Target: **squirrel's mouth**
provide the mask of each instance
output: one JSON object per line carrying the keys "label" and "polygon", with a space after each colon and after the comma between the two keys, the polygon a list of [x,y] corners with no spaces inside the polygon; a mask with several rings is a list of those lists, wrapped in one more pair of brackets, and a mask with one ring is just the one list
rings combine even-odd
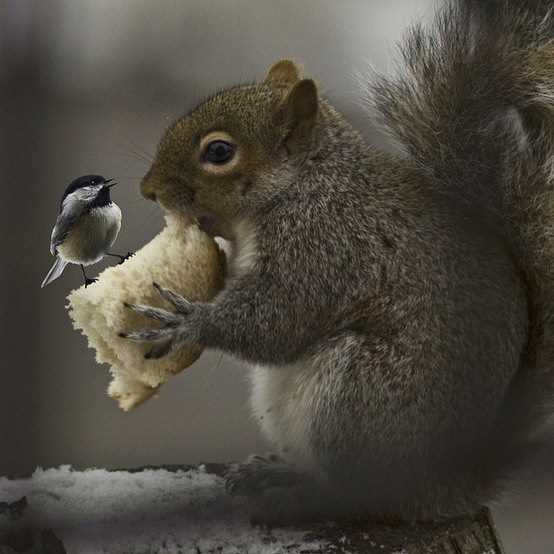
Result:
{"label": "squirrel's mouth", "polygon": [[217,222],[216,218],[210,215],[198,215],[197,207],[190,204],[183,206],[179,206],[177,209],[173,208],[168,208],[165,206],[158,199],[158,202],[167,213],[176,213],[188,219],[195,219],[198,226],[205,233],[212,237],[219,236],[223,236],[220,231],[220,227]]}
{"label": "squirrel's mouth", "polygon": [[219,236],[225,238],[223,231],[215,218],[208,216],[203,215],[198,217],[197,220],[200,229],[212,237]]}

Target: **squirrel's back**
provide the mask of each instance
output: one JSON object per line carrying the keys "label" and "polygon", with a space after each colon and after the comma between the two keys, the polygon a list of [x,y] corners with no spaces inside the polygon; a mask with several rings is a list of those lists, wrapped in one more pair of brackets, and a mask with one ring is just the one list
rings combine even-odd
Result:
{"label": "squirrel's back", "polygon": [[548,2],[499,0],[485,1],[463,0],[448,4],[429,32],[417,26],[411,33],[403,49],[408,74],[395,80],[380,78],[373,87],[372,105],[413,162],[428,175],[429,181],[436,190],[468,206],[469,210],[496,226],[508,243],[515,264],[525,283],[530,323],[529,335],[522,356],[521,367],[505,397],[502,412],[491,436],[490,457],[485,465],[485,480],[495,477],[519,462],[529,451],[529,440],[551,414],[554,388],[554,324],[553,320],[554,218],[552,179],[554,172],[554,55],[552,10]]}

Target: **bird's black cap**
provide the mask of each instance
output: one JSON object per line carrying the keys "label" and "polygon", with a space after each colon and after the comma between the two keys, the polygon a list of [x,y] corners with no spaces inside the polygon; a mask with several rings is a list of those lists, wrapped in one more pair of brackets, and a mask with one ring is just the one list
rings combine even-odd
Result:
{"label": "bird's black cap", "polygon": [[68,186],[63,195],[61,201],[62,205],[65,199],[68,195],[81,188],[88,186],[97,185],[105,183],[106,181],[103,176],[99,175],[86,175],[80,177],[76,179]]}

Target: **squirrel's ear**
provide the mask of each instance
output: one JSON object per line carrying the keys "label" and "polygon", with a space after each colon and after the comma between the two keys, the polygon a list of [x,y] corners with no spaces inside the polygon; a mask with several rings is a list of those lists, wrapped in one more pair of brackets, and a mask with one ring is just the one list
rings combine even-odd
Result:
{"label": "squirrel's ear", "polygon": [[297,83],[300,79],[301,67],[291,60],[284,59],[277,62],[272,66],[267,75],[264,82],[279,81],[287,83],[292,85]]}
{"label": "squirrel's ear", "polygon": [[300,81],[288,92],[281,105],[280,114],[283,122],[287,131],[285,139],[285,145],[289,151],[301,149],[302,145],[310,144],[318,111],[318,93],[316,85],[312,79],[304,79]]}

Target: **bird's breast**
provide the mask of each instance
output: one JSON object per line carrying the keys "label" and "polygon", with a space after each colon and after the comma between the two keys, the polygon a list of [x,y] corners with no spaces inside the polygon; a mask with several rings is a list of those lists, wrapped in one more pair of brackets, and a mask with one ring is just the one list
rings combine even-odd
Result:
{"label": "bird's breast", "polygon": [[112,203],[106,206],[94,208],[87,214],[80,217],[68,234],[67,239],[57,248],[59,256],[69,262],[87,265],[97,262],[108,252],[116,238],[121,226],[121,211],[116,204]]}

